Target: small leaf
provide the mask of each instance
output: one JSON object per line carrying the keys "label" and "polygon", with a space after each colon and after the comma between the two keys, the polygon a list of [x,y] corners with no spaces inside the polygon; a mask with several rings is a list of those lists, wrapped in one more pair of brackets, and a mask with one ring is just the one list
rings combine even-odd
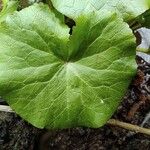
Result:
{"label": "small leaf", "polygon": [[136,31],[140,34],[141,38],[141,41],[140,45],[137,46],[137,51],[148,53],[150,53],[150,29],[145,28],[141,28]]}
{"label": "small leaf", "polygon": [[101,18],[98,13],[93,13],[86,15],[82,15],[76,19],[76,25],[73,29],[72,36],[69,35],[69,28],[49,9],[47,5],[36,4],[27,8],[8,17],[0,26],[0,94],[19,115],[35,126],[41,128],[64,128],[80,126],[94,127],[94,128],[102,126],[112,115],[119,104],[136,72],[135,51],[135,39],[127,24],[114,13],[104,14]]}

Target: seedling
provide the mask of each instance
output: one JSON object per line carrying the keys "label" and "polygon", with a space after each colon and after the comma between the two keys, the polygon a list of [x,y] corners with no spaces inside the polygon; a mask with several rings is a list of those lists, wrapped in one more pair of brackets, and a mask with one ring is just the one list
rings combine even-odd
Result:
{"label": "seedling", "polygon": [[[136,73],[137,67],[135,59],[136,53],[136,45],[135,38],[132,31],[127,23],[132,21],[148,9],[148,2],[139,0],[111,0],[93,0],[89,1],[81,0],[52,0],[52,5],[40,3],[30,6],[19,11],[7,12],[0,25],[0,94],[2,98],[6,100],[13,110],[23,118],[35,126],[41,128],[48,128],[52,129],[65,128],[80,126],[84,126],[96,128],[100,127],[105,124],[107,120],[111,117],[116,110],[130,83]],[[64,15],[75,21],[75,25],[71,28],[65,24]]]}

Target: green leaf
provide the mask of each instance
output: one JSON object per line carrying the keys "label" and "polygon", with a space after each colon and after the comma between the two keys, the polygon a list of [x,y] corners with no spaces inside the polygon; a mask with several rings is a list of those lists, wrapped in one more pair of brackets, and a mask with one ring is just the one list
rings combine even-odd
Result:
{"label": "green leaf", "polygon": [[0,13],[0,23],[1,21],[2,23],[3,19],[4,21],[7,16],[8,15],[12,13],[17,10],[18,5],[18,1],[17,0],[13,1],[6,0],[2,0],[3,6],[2,11]]}
{"label": "green leaf", "polygon": [[89,12],[98,11],[103,9],[107,11],[114,11],[121,15],[125,21],[128,21],[138,16],[144,12],[149,8],[149,0],[51,0],[54,6],[57,10],[71,18],[76,20],[76,18],[82,14],[86,14]]}
{"label": "green leaf", "polygon": [[142,26],[149,28],[150,28],[150,8],[149,10],[145,12],[142,16],[142,21],[143,19],[142,23]]}
{"label": "green leaf", "polygon": [[148,3],[149,9],[150,7],[150,1],[148,0],[146,0],[147,5]]}
{"label": "green leaf", "polygon": [[71,36],[69,34],[69,28],[59,20],[51,10],[46,5],[36,4],[14,14],[13,16],[7,17],[6,21],[1,24],[0,29],[0,94],[19,115],[35,126],[41,128],[64,128],[80,126],[94,127],[95,128],[102,126],[112,115],[117,108],[129,85],[136,71],[135,52],[135,39],[127,24],[115,14],[103,14],[103,17],[98,17],[96,13],[87,15],[89,16],[80,16],[77,20]]}
{"label": "green leaf", "polygon": [[148,10],[138,17],[136,20],[142,27],[145,27],[150,28],[150,9]]}

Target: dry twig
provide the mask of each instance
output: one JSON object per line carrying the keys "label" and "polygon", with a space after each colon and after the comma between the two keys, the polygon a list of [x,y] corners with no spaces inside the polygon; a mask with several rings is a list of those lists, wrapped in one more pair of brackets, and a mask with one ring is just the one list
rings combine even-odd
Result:
{"label": "dry twig", "polygon": [[150,135],[150,129],[141,127],[139,126],[128,123],[122,122],[115,119],[111,119],[106,123],[114,126],[116,126],[129,130],[139,133],[144,133],[142,134]]}

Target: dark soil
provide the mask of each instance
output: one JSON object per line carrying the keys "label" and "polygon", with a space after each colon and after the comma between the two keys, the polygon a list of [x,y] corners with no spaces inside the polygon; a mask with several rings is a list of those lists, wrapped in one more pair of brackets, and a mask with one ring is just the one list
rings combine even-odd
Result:
{"label": "dark soil", "polygon": [[[104,127],[98,129],[82,128],[78,128],[63,130],[53,131],[41,130],[34,127],[23,121],[19,116],[15,115],[17,114],[0,112],[0,150],[150,150],[150,137],[143,134],[136,133],[117,127],[109,125],[105,125]],[[147,114],[149,113],[150,107],[150,64],[146,62],[141,58],[137,56],[138,68],[138,72],[136,77],[130,86],[128,91],[117,111],[113,117],[114,118],[119,120],[146,127],[150,129],[150,118]],[[2,105],[6,102],[1,102]]]}

